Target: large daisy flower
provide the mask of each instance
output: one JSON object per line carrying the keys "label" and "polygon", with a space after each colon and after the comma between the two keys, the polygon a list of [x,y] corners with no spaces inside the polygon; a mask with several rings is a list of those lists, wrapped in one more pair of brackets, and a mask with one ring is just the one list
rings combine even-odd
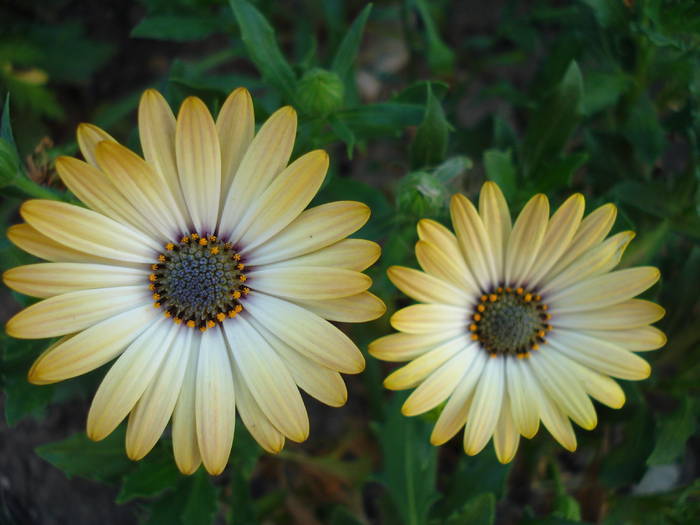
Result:
{"label": "large daisy flower", "polygon": [[641,267],[613,271],[634,233],[625,231],[605,239],[615,221],[616,209],[612,204],[603,205],[584,218],[584,198],[579,193],[570,197],[550,218],[548,199],[540,194],[529,200],[513,225],[505,199],[497,185],[488,181],[481,190],[478,209],[460,193],[452,198],[450,212],[456,235],[437,222],[422,219],[418,224],[417,259],[424,271],[403,267],[390,267],[388,276],[399,289],[421,303],[398,310],[390,321],[400,333],[379,338],[370,345],[370,354],[385,361],[413,361],[386,377],[385,387],[398,390],[416,387],[401,409],[406,416],[418,415],[445,402],[430,438],[434,445],[446,443],[465,425],[463,445],[467,455],[478,454],[492,437],[498,460],[509,463],[518,448],[520,435],[530,438],[537,433],[540,420],[559,443],[572,452],[577,445],[570,419],[587,430],[597,426],[596,411],[590,397],[614,409],[623,406],[626,397],[614,378],[640,380],[650,376],[650,365],[635,352],[653,350],[665,345],[665,334],[649,325],[664,316],[664,309],[651,302],[632,298],[653,285],[660,278],[657,268]]}
{"label": "large daisy flower", "polygon": [[221,473],[227,463],[233,439],[236,409],[249,431],[265,450],[278,452],[287,438],[298,442],[307,439],[309,422],[299,388],[330,406],[343,406],[348,393],[339,372],[355,374],[364,369],[364,358],[353,342],[329,321],[364,322],[381,316],[386,308],[368,289],[372,281],[361,272],[376,260],[381,249],[371,241],[345,238],[360,228],[369,217],[369,207],[357,202],[333,202],[305,210],[323,182],[330,161],[324,150],[311,151],[288,165],[296,134],[296,114],[290,106],[276,111],[256,134],[252,100],[246,89],[237,89],[227,98],[215,121],[200,98],[185,99],[176,119],[161,94],[146,90],[139,106],[139,133],[145,160],[93,125],[82,124],[77,139],[86,162],[68,157],[57,158],[56,167],[64,183],[87,207],[49,200],[29,200],[19,209],[25,223],[11,227],[7,235],[19,247],[50,262],[17,267],[4,273],[4,282],[16,291],[44,299],[16,314],[7,324],[7,333],[18,338],[60,338],[37,359],[29,373],[31,383],[47,384],[86,373],[118,357],[97,390],[88,415],[87,434],[96,441],[110,434],[128,414],[126,452],[133,460],[143,457],[154,445],[171,418],[174,455],[181,472],[191,473],[202,463],[211,474]]}

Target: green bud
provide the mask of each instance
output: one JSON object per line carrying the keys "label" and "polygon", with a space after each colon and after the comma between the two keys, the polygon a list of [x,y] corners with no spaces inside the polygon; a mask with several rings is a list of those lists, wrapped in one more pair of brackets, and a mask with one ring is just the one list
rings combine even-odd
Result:
{"label": "green bud", "polygon": [[446,204],[449,194],[444,185],[434,175],[424,172],[414,172],[403,178],[399,184],[397,192],[397,203],[400,212],[419,218],[424,217],[433,217],[438,215]]}
{"label": "green bud", "polygon": [[312,116],[324,116],[334,112],[342,107],[344,96],[344,86],[342,80],[336,73],[319,68],[315,68],[306,72],[298,84],[296,98],[299,108],[302,112]]}

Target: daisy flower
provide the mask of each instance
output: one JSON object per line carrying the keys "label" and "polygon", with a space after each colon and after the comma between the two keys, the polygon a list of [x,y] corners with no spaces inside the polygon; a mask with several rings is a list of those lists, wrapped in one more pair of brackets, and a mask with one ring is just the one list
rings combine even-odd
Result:
{"label": "daisy flower", "polygon": [[163,97],[154,90],[145,91],[139,106],[139,130],[144,159],[116,142],[108,133],[88,123],[78,127],[78,142],[85,161],[67,157],[57,158],[56,167],[64,183],[87,207],[49,200],[27,200],[19,211],[25,223],[11,227],[7,236],[26,252],[52,262],[27,265],[8,270],[2,278],[11,289],[42,299],[9,319],[6,333],[18,338],[60,338],[37,359],[29,372],[30,383],[49,384],[83,374],[117,358],[97,390],[87,418],[87,436],[98,441],[110,434],[128,414],[126,452],[134,460],[149,453],[172,417],[172,441],[176,463],[183,473],[193,473],[201,463],[214,475],[225,468],[233,441],[236,410],[252,435],[267,452],[281,451],[286,438],[299,442],[308,438],[309,421],[299,388],[331,407],[344,405],[348,394],[339,372],[353,374],[364,370],[363,356],[350,339],[328,321],[364,322],[381,316],[386,308],[368,289],[372,281],[361,272],[379,258],[379,245],[363,239],[345,239],[368,221],[369,208],[358,202],[334,202],[306,209],[324,180],[330,159],[322,149],[305,154],[288,165],[296,134],[296,112],[289,106],[276,111],[256,132],[251,96],[244,88],[230,94],[215,121],[200,98],[186,98],[176,119]]}
{"label": "daisy flower", "polygon": [[634,234],[626,230],[605,239],[615,221],[616,209],[612,204],[603,205],[584,218],[584,197],[578,193],[570,197],[550,218],[548,199],[542,194],[532,197],[512,225],[507,203],[497,185],[489,181],[482,187],[478,209],[460,193],[452,197],[450,211],[456,235],[439,223],[425,219],[418,222],[417,260],[424,271],[398,266],[388,269],[389,278],[399,289],[420,303],[401,309],[392,316],[391,323],[400,333],[383,337],[370,344],[370,354],[386,361],[412,361],[385,378],[385,387],[397,390],[416,387],[401,409],[406,416],[418,415],[445,403],[430,438],[434,445],[444,444],[464,426],[464,451],[471,456],[481,451],[492,437],[498,459],[505,464],[515,456],[521,435],[529,439],[537,433],[540,421],[560,444],[572,452],[576,447],[576,438],[570,419],[587,430],[595,427],[598,419],[591,398],[613,408],[621,408],[626,397],[615,379],[640,380],[650,376],[650,365],[635,353],[657,349],[665,344],[665,334],[649,325],[664,316],[664,309],[654,303],[633,298],[659,280],[657,268],[641,267],[613,271]]}

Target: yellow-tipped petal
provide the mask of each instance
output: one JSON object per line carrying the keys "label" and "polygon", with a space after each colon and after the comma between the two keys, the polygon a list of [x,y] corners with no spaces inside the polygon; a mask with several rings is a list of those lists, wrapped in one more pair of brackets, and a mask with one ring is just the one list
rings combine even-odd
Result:
{"label": "yellow-tipped petal", "polygon": [[100,142],[107,141],[116,143],[117,141],[110,135],[108,133],[97,126],[87,123],[82,123],[78,126],[77,133],[77,139],[80,150],[87,163],[95,167],[98,166],[95,154],[95,149]]}
{"label": "yellow-tipped petal", "polygon": [[420,302],[429,303],[447,304],[465,308],[470,303],[470,296],[462,290],[442,280],[420,271],[405,267],[397,266],[393,266],[387,269],[387,275],[394,285],[410,297]]}
{"label": "yellow-tipped petal", "polygon": [[547,228],[549,217],[549,204],[546,196],[541,193],[531,198],[520,213],[516,220],[507,246],[505,258],[505,282],[512,286],[520,285],[527,278],[541,247]]}
{"label": "yellow-tipped petal", "polygon": [[250,284],[255,290],[282,298],[319,300],[340,298],[358,294],[368,289],[372,283],[371,279],[366,275],[355,271],[337,268],[306,266],[280,266],[276,268],[263,267],[247,273]]}
{"label": "yellow-tipped petal", "polygon": [[504,266],[506,248],[512,227],[511,218],[507,202],[498,185],[493,182],[488,181],[483,184],[480,194],[479,203],[479,213],[483,221],[485,230],[486,231],[498,275],[502,275]]}
{"label": "yellow-tipped petal", "polygon": [[338,322],[359,323],[374,320],[382,316],[386,311],[386,306],[383,301],[373,294],[369,292],[364,292],[355,295],[333,299],[321,300],[294,300],[293,302],[309,310],[319,316],[325,319]]}
{"label": "yellow-tipped petal", "polygon": [[255,128],[254,110],[251,96],[246,88],[237,88],[228,96],[221,109],[216,120],[216,125],[220,143],[222,159],[222,205],[244,156],[253,139]]}

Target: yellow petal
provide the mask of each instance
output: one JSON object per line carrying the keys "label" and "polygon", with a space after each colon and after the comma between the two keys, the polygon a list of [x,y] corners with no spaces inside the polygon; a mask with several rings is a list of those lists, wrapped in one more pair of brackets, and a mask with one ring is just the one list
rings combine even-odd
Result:
{"label": "yellow petal", "polygon": [[442,280],[420,271],[414,269],[398,266],[393,266],[387,269],[387,275],[394,285],[410,297],[420,302],[448,304],[460,307],[467,307],[470,302],[470,297],[463,291]]}
{"label": "yellow petal", "polygon": [[255,128],[254,109],[250,94],[246,88],[237,88],[228,96],[221,109],[216,120],[216,126],[220,141],[222,170],[222,205],[243,158],[253,139]]}
{"label": "yellow petal", "polygon": [[667,339],[664,333],[656,327],[648,326],[622,330],[583,330],[581,333],[588,336],[617,344],[631,351],[639,352],[655,350],[662,347],[666,344]]}
{"label": "yellow petal", "polygon": [[538,405],[533,396],[538,395],[538,391],[534,385],[535,380],[529,360],[523,361],[517,358],[509,357],[506,361],[506,379],[508,386],[507,391],[514,424],[518,432],[529,439],[536,435],[539,428],[539,418]]}
{"label": "yellow petal", "polygon": [[542,241],[542,246],[536,257],[529,275],[526,279],[528,286],[534,288],[567,250],[574,236],[579,228],[585,207],[585,200],[582,194],[574,194],[567,199],[552,216],[548,223],[546,232]]}
{"label": "yellow petal", "polygon": [[188,361],[185,366],[185,373],[182,384],[172,417],[172,438],[174,458],[179,470],[186,475],[194,473],[201,463],[201,457],[197,440],[195,408],[197,365],[199,359],[200,337],[191,337],[188,355]]}
{"label": "yellow petal", "polygon": [[285,228],[263,244],[250,251],[246,256],[249,264],[253,266],[273,263],[286,260],[316,251],[333,244],[358,230],[366,223],[370,215],[370,208],[363,203],[351,201],[337,201],[314,207],[304,211]]}
{"label": "yellow petal", "polygon": [[462,253],[477,281],[484,289],[492,288],[501,278],[494,256],[491,249],[491,244],[482,220],[473,204],[464,195],[456,194],[452,198],[450,205],[450,212]]}
{"label": "yellow petal", "polygon": [[512,417],[507,395],[503,400],[503,405],[501,410],[500,417],[495,429],[493,439],[496,455],[500,463],[507,464],[512,460],[518,448],[520,437],[518,432],[515,427]]}
{"label": "yellow petal", "polygon": [[596,209],[583,219],[567,251],[561,257],[545,277],[545,281],[550,277],[558,274],[570,264],[590,249],[599,243],[606,237],[615,221],[617,212],[616,207],[612,204],[606,204]]}
{"label": "yellow petal", "polygon": [[366,275],[355,271],[338,268],[295,266],[280,266],[276,268],[264,267],[247,272],[248,282],[252,289],[283,298],[320,300],[340,298],[358,294],[368,289],[372,283],[371,279]]}
{"label": "yellow petal", "polygon": [[653,267],[636,267],[617,271],[584,280],[565,289],[551,294],[546,299],[552,311],[558,314],[584,311],[597,309],[612,305],[629,299],[641,293],[658,281],[660,274],[659,270]]}
{"label": "yellow petal", "polygon": [[369,292],[364,292],[355,295],[333,299],[321,300],[294,300],[295,303],[309,310],[322,318],[333,321],[353,323],[367,322],[381,317],[386,311],[386,306],[383,301],[373,294]]}
{"label": "yellow petal", "polygon": [[83,156],[87,162],[94,167],[98,166],[95,154],[95,149],[100,142],[107,141],[117,143],[115,139],[105,131],[95,125],[87,123],[82,123],[78,126],[77,133],[77,139],[79,147]]}
{"label": "yellow petal", "polygon": [[220,235],[229,237],[240,220],[288,163],[292,150],[296,134],[297,120],[296,112],[289,105],[276,111],[262,126],[246,151],[225,197],[220,222]]}
{"label": "yellow petal", "polygon": [[488,359],[475,391],[470,408],[464,436],[464,449],[466,454],[474,455],[481,451],[492,437],[502,409],[502,403],[504,396],[504,374],[505,360],[499,357]]}
{"label": "yellow petal", "polygon": [[665,310],[660,306],[650,301],[635,299],[631,299],[620,303],[602,308],[588,311],[557,314],[555,320],[552,321],[556,327],[581,330],[608,330],[612,331],[623,330],[640,327],[657,321],[664,316]]}
{"label": "yellow petal", "polygon": [[221,188],[221,155],[218,135],[215,124],[206,106],[198,97],[188,97],[182,104],[177,118],[175,138],[176,157],[180,184],[190,216],[195,228],[200,234],[213,232],[217,225]]}
{"label": "yellow petal", "polygon": [[24,220],[41,233],[63,244],[78,250],[101,257],[140,263],[151,263],[157,255],[160,246],[156,241],[132,228],[117,222],[96,212],[63,202],[44,200],[28,200],[21,206],[20,212]]}
{"label": "yellow petal", "polygon": [[451,339],[459,336],[463,334],[463,328],[462,327],[449,331],[428,333],[422,334],[396,333],[381,337],[370,343],[368,350],[371,355],[378,359],[391,362],[399,362],[409,360],[424,354],[439,345]]}
{"label": "yellow petal", "polygon": [[19,312],[7,322],[6,332],[13,337],[24,339],[55,337],[83,330],[107,318],[150,302],[147,286],[130,286],[126,287],[82,290],[48,298],[32,305]]}
{"label": "yellow petal", "polygon": [[482,288],[476,281],[461,255],[456,259],[451,258],[434,244],[428,241],[420,240],[415,244],[415,251],[418,262],[425,272],[451,284],[471,295],[475,295],[480,293]]}
{"label": "yellow petal", "polygon": [[233,229],[231,239],[243,246],[242,254],[252,250],[282,230],[306,208],[316,194],[324,179],[329,165],[329,156],[324,150],[316,150],[302,156],[287,167],[256,200],[247,212]]}
{"label": "yellow petal", "polygon": [[218,327],[207,331],[199,336],[201,340],[197,368],[195,395],[195,412],[197,440],[202,461],[208,473],[218,475],[226,468],[233,441],[235,422],[235,394],[233,380],[232,364],[222,331]]}
{"label": "yellow petal", "polygon": [[462,327],[464,331],[468,322],[469,312],[464,308],[457,307],[438,304],[417,304],[409,306],[398,311],[393,314],[390,320],[392,326],[397,330],[405,332],[418,334],[422,333],[450,331]]}
{"label": "yellow petal", "polygon": [[265,266],[267,268],[287,266],[328,266],[358,271],[363,271],[374,263],[379,258],[381,251],[380,245],[372,241],[361,239],[350,238],[341,240],[329,246],[310,253]]}
{"label": "yellow petal", "polygon": [[3,281],[9,287],[18,292],[35,297],[45,298],[65,293],[87,289],[142,285],[148,281],[148,271],[119,266],[79,263],[39,263],[12,268],[3,273]]}
{"label": "yellow petal", "polygon": [[520,285],[527,278],[541,247],[547,227],[549,216],[549,204],[546,196],[539,194],[532,197],[525,206],[516,220],[508,244],[505,259],[505,282],[513,286]]}
{"label": "yellow petal", "polygon": [[504,267],[505,251],[512,227],[510,212],[505,198],[498,185],[490,181],[484,183],[480,192],[479,205],[479,213],[482,218],[498,275],[502,275]]}

